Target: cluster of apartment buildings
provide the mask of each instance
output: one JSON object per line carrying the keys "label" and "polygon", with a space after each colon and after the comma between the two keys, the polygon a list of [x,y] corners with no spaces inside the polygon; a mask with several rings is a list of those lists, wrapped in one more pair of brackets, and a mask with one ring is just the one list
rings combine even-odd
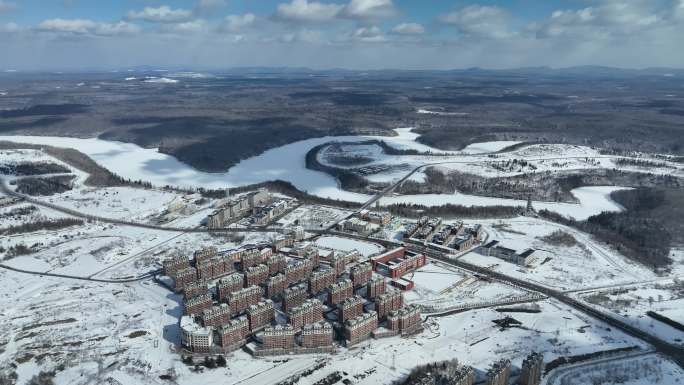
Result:
{"label": "cluster of apartment buildings", "polygon": [[376,212],[365,210],[361,210],[353,217],[341,222],[338,226],[338,230],[353,232],[365,235],[374,233],[382,227],[390,223],[392,217],[390,213]]}
{"label": "cluster of apartment buildings", "polygon": [[476,225],[469,227],[463,223],[459,222],[452,224],[443,224],[440,218],[421,217],[416,223],[407,225],[403,238],[414,243],[426,244],[461,252],[469,250],[476,244],[482,241],[484,235],[484,231],[481,225]]}
{"label": "cluster of apartment buildings", "polygon": [[[176,256],[162,262],[163,272],[173,280],[173,288],[184,295],[184,315],[180,321],[182,346],[188,352],[201,354],[226,352],[245,346],[256,355],[332,351],[335,342],[351,345],[369,338],[411,333],[422,329],[419,308],[405,305],[400,291],[389,288],[384,277],[374,273],[374,262],[359,262],[359,252],[338,253],[319,250],[311,244],[274,240],[271,246],[257,245],[219,252],[215,247],[196,251],[191,258]],[[390,264],[394,269],[403,266],[401,262],[378,259],[375,264]],[[395,252],[392,257],[412,261],[411,257],[407,257]],[[416,266],[425,261],[412,262],[410,266]]]}
{"label": "cluster of apartment buildings", "polygon": [[251,212],[259,206],[263,206],[269,204],[272,199],[272,195],[265,190],[253,191],[232,199],[228,199],[218,202],[216,210],[209,214],[206,221],[207,228],[222,228],[230,221],[238,219]]}

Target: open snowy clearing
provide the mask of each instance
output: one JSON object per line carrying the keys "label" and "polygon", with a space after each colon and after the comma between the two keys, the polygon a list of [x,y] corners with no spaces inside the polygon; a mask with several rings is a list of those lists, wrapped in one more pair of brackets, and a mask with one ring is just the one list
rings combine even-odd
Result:
{"label": "open snowy clearing", "polygon": [[[498,258],[483,256],[474,251],[461,256],[462,260],[476,265],[489,267],[495,271],[557,289],[568,290],[642,281],[657,278],[651,270],[627,259],[616,251],[595,241],[588,235],[571,228],[539,219],[526,217],[520,217],[504,221],[492,220],[471,221],[483,225],[489,240],[497,240],[504,246],[520,252],[528,248],[536,249],[536,258],[529,267],[522,267]],[[578,243],[570,247],[550,244],[541,239],[558,230],[570,234]]]}
{"label": "open snowy clearing", "polygon": [[376,244],[356,240],[348,238],[333,236],[323,236],[316,239],[315,244],[320,247],[325,248],[348,252],[354,250],[358,251],[362,256],[366,257],[381,252],[384,248]]}

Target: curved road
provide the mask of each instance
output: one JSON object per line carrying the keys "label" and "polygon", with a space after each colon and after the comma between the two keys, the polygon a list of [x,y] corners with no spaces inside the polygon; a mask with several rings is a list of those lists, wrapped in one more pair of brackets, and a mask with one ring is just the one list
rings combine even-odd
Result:
{"label": "curved road", "polygon": [[110,283],[127,283],[141,281],[153,277],[161,272],[161,270],[157,270],[151,271],[136,277],[116,279],[102,279],[64,274],[44,272],[34,271],[16,268],[2,264],[0,264],[0,268],[16,272],[27,274],[53,277],[97,282]]}
{"label": "curved road", "polygon": [[179,232],[205,233],[246,232],[281,232],[285,230],[279,227],[273,228],[269,227],[257,228],[223,228],[211,229],[195,227],[196,228],[181,228],[160,226],[104,217],[87,214],[27,196],[16,192],[9,188],[5,179],[0,176],[0,191],[6,195],[18,198],[35,205],[45,207],[72,216],[84,219],[88,221],[96,221],[100,222],[162,231]]}

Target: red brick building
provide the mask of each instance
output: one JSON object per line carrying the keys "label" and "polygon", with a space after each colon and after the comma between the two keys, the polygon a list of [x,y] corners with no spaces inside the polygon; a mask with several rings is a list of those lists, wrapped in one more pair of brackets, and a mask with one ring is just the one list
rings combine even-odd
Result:
{"label": "red brick building", "polygon": [[277,325],[275,326],[265,328],[263,334],[263,348],[266,349],[287,349],[285,350],[293,349],[295,344],[295,330],[289,325]]}
{"label": "red brick building", "polygon": [[293,308],[298,306],[302,304],[308,297],[307,290],[307,285],[303,283],[285,289],[283,293],[282,310],[288,314]]}
{"label": "red brick building", "polygon": [[347,262],[346,257],[335,253],[332,257],[330,262],[332,267],[335,272],[336,277],[340,275],[345,272]]}
{"label": "red brick building", "polygon": [[285,275],[281,273],[276,275],[268,278],[266,282],[266,297],[273,299],[281,295],[287,287],[287,281]]}
{"label": "red brick building", "polygon": [[233,314],[238,314],[246,310],[250,305],[256,305],[259,301],[261,297],[261,289],[257,286],[252,286],[245,288],[241,289],[228,295],[228,302],[232,310]]}
{"label": "red brick building", "polygon": [[198,273],[198,277],[201,279],[213,279],[232,272],[234,271],[234,267],[232,262],[229,257],[223,256],[216,256],[211,258],[196,262],[196,266]]}
{"label": "red brick building", "polygon": [[224,303],[217,306],[212,306],[211,308],[203,310],[201,315],[202,322],[205,327],[216,327],[227,324],[231,318],[231,311],[229,305]]}
{"label": "red brick building", "polygon": [[226,301],[229,295],[234,292],[238,291],[244,287],[244,279],[242,275],[238,274],[232,274],[228,276],[220,279],[217,284],[217,292],[219,301]]}
{"label": "red brick building", "polygon": [[317,299],[308,299],[302,304],[291,309],[288,316],[289,323],[293,328],[297,330],[306,325],[319,322],[323,320],[322,303]]}
{"label": "red brick building", "polygon": [[334,283],[335,283],[336,277],[335,271],[333,269],[324,270],[316,271],[312,273],[309,279],[309,290],[311,294],[315,294],[322,291]]}
{"label": "red brick building", "polygon": [[403,334],[414,332],[422,327],[422,321],[418,307],[414,305],[409,305],[409,306],[396,310],[391,311],[387,316],[388,322],[388,329],[395,331],[399,331]]}
{"label": "red brick building", "polygon": [[208,285],[204,282],[200,281],[194,281],[186,284],[183,290],[184,299],[188,299],[196,296],[205,294],[209,294],[209,289]]}
{"label": "red brick building", "polygon": [[375,308],[377,312],[380,319],[382,319],[389,313],[394,310],[400,309],[403,305],[403,297],[400,291],[392,290],[378,296],[375,300]]}
{"label": "red brick building", "polygon": [[247,315],[249,322],[250,330],[253,331],[271,323],[274,319],[274,305],[272,300],[266,300],[255,305],[251,305],[247,310]]}
{"label": "red brick building", "polygon": [[268,266],[264,264],[259,265],[250,267],[246,269],[244,273],[245,287],[256,285],[260,285],[265,282],[269,275],[269,271]]}
{"label": "red brick building", "polygon": [[175,277],[177,271],[190,267],[190,264],[188,258],[184,256],[176,256],[169,259],[164,260],[162,263],[163,270],[163,274],[170,277]]}
{"label": "red brick building", "polygon": [[269,269],[269,274],[272,275],[278,273],[284,272],[284,270],[287,265],[287,260],[285,256],[277,254],[268,257],[266,263]]}
{"label": "red brick building", "polygon": [[315,348],[331,346],[333,339],[333,328],[328,322],[321,322],[319,323],[304,325],[301,335],[301,342],[303,347],[308,348]]}
{"label": "red brick building", "polygon": [[185,302],[185,314],[192,315],[200,314],[203,311],[212,307],[213,303],[211,295],[205,294],[207,295],[202,295],[190,299]]}
{"label": "red brick building", "polygon": [[305,260],[298,261],[293,264],[287,266],[284,270],[287,279],[289,284],[295,283],[304,280],[308,278],[311,273],[313,269],[313,262],[307,259]]}
{"label": "red brick building", "polygon": [[262,253],[260,249],[255,248],[251,249],[247,249],[243,251],[240,257],[240,266],[242,270],[246,270],[250,267],[258,265],[266,262],[267,256],[263,253]]}
{"label": "red brick building", "polygon": [[350,276],[355,288],[365,285],[371,278],[373,273],[372,267],[370,263],[362,263],[352,266]]}
{"label": "red brick building", "polygon": [[219,343],[222,348],[226,348],[243,342],[250,333],[248,317],[244,316],[241,316],[230,321],[226,324],[218,329]]}
{"label": "red brick building", "polygon": [[357,295],[352,297],[348,298],[341,302],[338,306],[338,320],[343,323],[348,320],[355,318],[363,313],[363,307],[364,301],[362,297]]}
{"label": "red brick building", "polygon": [[366,284],[367,290],[367,298],[374,298],[386,292],[386,281],[382,276],[378,275],[373,275],[370,281]]}
{"label": "red brick building", "polygon": [[352,281],[348,279],[343,280],[335,283],[328,288],[328,303],[331,305],[335,305],[345,300],[353,295],[353,285]]}
{"label": "red brick building", "polygon": [[421,254],[411,255],[412,256],[406,255],[406,249],[403,247],[399,247],[372,258],[371,262],[375,271],[392,278],[397,278],[409,272],[424,266],[426,262],[425,256]]}
{"label": "red brick building", "polygon": [[188,267],[183,269],[176,271],[174,279],[174,286],[176,290],[182,290],[186,286],[191,283],[197,281],[197,270],[193,267]]}
{"label": "red brick building", "polygon": [[370,337],[372,332],[378,327],[378,320],[377,313],[373,311],[362,314],[355,318],[345,321],[345,336],[348,345],[353,345]]}
{"label": "red brick building", "polygon": [[196,251],[194,252],[193,257],[194,258],[196,263],[200,264],[216,256],[218,253],[217,249],[214,247],[207,247],[209,248],[204,248]]}

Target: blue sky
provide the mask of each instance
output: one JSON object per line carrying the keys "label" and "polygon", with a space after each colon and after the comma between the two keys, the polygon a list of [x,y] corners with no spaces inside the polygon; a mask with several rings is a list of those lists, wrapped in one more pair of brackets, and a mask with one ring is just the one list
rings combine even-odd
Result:
{"label": "blue sky", "polygon": [[115,68],[137,65],[193,66],[215,68],[250,65],[369,68],[460,68],[476,66],[494,68],[537,66],[611,65],[621,67],[684,66],[684,54],[680,36],[684,36],[684,0],[522,0],[500,1],[426,0],[31,0],[0,0],[0,68],[43,69]]}

